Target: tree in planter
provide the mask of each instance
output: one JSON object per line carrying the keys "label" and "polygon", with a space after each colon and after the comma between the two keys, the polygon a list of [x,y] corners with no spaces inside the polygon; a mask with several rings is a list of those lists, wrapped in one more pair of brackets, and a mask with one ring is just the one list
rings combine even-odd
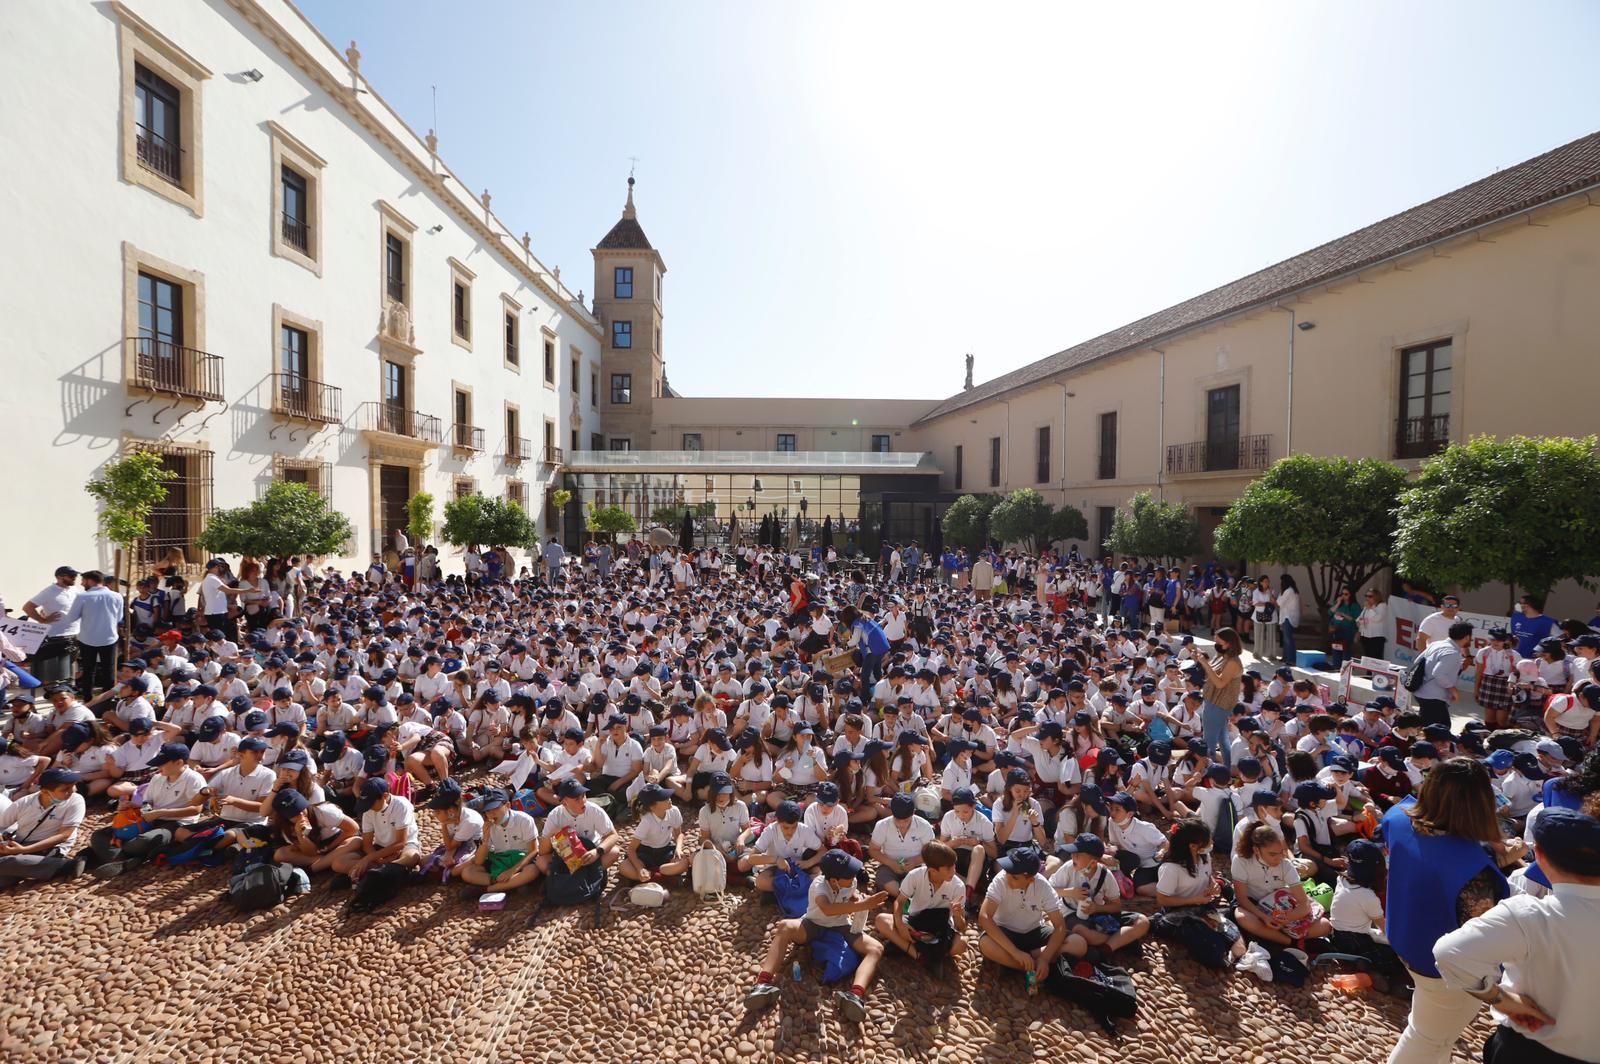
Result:
{"label": "tree in planter", "polygon": [[1396,524],[1394,512],[1406,480],[1405,472],[1393,464],[1376,459],[1325,458],[1301,454],[1277,461],[1261,478],[1251,483],[1229,508],[1215,534],[1215,548],[1219,556],[1306,567],[1311,590],[1326,635],[1332,602],[1343,587],[1355,590],[1388,565]]}
{"label": "tree in planter", "polygon": [[988,539],[991,513],[1002,502],[999,497],[991,495],[969,495],[961,495],[949,508],[941,520],[941,525],[946,541],[951,544],[973,550],[981,548]]}
{"label": "tree in planter", "polygon": [[1499,580],[1528,594],[1543,599],[1558,582],[1571,578],[1590,588],[1600,570],[1600,463],[1596,438],[1534,438],[1517,436],[1502,440],[1487,436],[1450,446],[1426,462],[1414,483],[1400,494],[1393,558],[1397,569],[1405,576],[1437,586],[1470,589]]}
{"label": "tree in planter", "polygon": [[592,533],[614,535],[637,532],[637,525],[632,515],[620,506],[607,506],[605,507],[591,507],[586,517],[586,529]]}
{"label": "tree in planter", "polygon": [[426,492],[417,492],[407,503],[407,535],[419,550],[434,536],[434,512],[435,500],[433,494]]}
{"label": "tree in planter", "polygon": [[344,514],[330,511],[324,498],[304,484],[279,482],[269,486],[262,497],[243,507],[216,511],[195,543],[209,553],[285,558],[299,554],[321,555],[340,554],[352,534],[350,522]]}
{"label": "tree in planter", "polygon": [[119,581],[125,602],[129,591],[135,543],[149,534],[148,520],[153,510],[167,498],[166,482],[175,478],[176,472],[166,467],[159,453],[146,450],[136,450],[120,459],[107,463],[100,476],[85,483],[84,490],[102,504],[97,526],[100,535],[118,548],[113,560],[113,572]]}
{"label": "tree in planter", "polygon": [[1131,499],[1127,508],[1117,512],[1104,547],[1114,553],[1155,561],[1159,564],[1170,565],[1199,553],[1202,547],[1199,525],[1193,515],[1182,504],[1159,501],[1149,492],[1140,492]]}

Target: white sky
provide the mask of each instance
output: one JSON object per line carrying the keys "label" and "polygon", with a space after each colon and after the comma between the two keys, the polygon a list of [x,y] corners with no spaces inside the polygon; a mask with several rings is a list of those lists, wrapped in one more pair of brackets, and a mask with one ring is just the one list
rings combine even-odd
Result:
{"label": "white sky", "polygon": [[638,218],[668,264],[664,347],[670,381],[681,394],[941,397],[960,388],[965,351],[974,352],[980,382],[1600,128],[1594,73],[1600,42],[1600,2],[1348,2],[1184,4],[584,2],[564,3],[302,0],[301,7],[331,40],[360,42],[363,73],[417,130],[431,126],[429,85],[438,85],[441,154],[472,188],[492,190],[497,214],[515,231],[530,230],[536,252],[574,287],[592,291],[590,248],[619,216],[630,156],[638,156]]}

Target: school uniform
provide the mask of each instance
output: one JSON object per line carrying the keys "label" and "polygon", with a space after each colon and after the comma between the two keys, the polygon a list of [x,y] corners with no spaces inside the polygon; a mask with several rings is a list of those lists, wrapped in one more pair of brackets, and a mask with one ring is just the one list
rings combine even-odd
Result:
{"label": "school uniform", "polygon": [[1063,912],[1063,902],[1043,875],[1037,875],[1022,889],[1012,888],[1008,874],[997,873],[985,891],[985,903],[996,902],[993,920],[1016,948],[1030,953],[1047,945],[1052,933],[1047,922],[1049,915]]}
{"label": "school uniform", "polygon": [[860,900],[860,894],[853,880],[838,888],[823,875],[813,877],[808,888],[808,906],[802,918],[802,926],[806,932],[808,941],[813,940],[817,932],[825,929],[837,932],[852,944],[862,935],[852,927],[852,914],[847,913],[830,915],[823,913],[818,903],[823,900],[833,904],[846,904]]}
{"label": "school uniform", "polygon": [[698,824],[702,839],[710,839],[715,847],[726,852],[733,846],[740,834],[749,827],[751,819],[748,807],[745,802],[736,798],[726,807],[718,810],[708,803],[699,809]]}
{"label": "school uniform", "polygon": [[[898,861],[919,857],[923,846],[935,840],[934,827],[921,817],[914,815],[908,819],[903,827],[891,816],[885,816],[874,825],[870,842],[888,857]],[[900,876],[886,864],[879,863],[876,874],[876,882],[880,889],[898,881]]]}
{"label": "school uniform", "polygon": [[403,841],[407,848],[417,848],[419,833],[413,805],[408,799],[395,795],[390,795],[383,809],[370,809],[361,815],[360,830],[363,835],[372,835],[374,848],[383,849]]}
{"label": "school uniform", "polygon": [[638,843],[638,860],[644,867],[653,871],[672,860],[676,854],[676,842],[683,825],[682,811],[675,804],[668,809],[664,817],[652,811],[643,812],[635,829],[635,837]]}
{"label": "school uniform", "polygon": [[[276,773],[271,769],[259,764],[249,773],[243,773],[237,764],[216,774],[209,784],[215,796],[236,798],[241,800],[258,802],[270,792],[276,779]],[[262,812],[254,812],[228,805],[223,805],[219,815],[220,819],[230,824],[264,824],[268,817]]]}
{"label": "school uniform", "polygon": [[822,841],[815,831],[803,824],[797,825],[791,836],[785,838],[779,823],[774,823],[761,833],[755,847],[756,851],[780,861],[791,861],[797,864],[802,860],[807,859],[822,847]]}
{"label": "school uniform", "polygon": [[595,843],[614,832],[614,825],[607,813],[593,802],[586,802],[583,809],[575,816],[562,804],[553,809],[547,817],[542,833],[542,838],[551,839],[569,827],[588,844]]}
{"label": "school uniform", "polygon": [[0,856],[0,888],[25,880],[41,880],[51,878],[70,862],[68,857],[86,813],[86,803],[82,795],[73,793],[64,800],[52,802],[47,806],[42,795],[36,792],[13,802],[0,811],[0,834],[21,845],[38,843],[66,829],[71,829],[66,839],[45,853]]}

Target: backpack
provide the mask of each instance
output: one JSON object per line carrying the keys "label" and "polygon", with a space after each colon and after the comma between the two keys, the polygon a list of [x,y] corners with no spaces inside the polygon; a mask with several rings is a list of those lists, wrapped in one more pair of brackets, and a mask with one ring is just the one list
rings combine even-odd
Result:
{"label": "backpack", "polygon": [[602,863],[597,861],[572,872],[566,871],[564,863],[552,862],[552,874],[545,878],[545,899],[547,904],[567,906],[596,901],[602,894],[606,883],[606,872]]}
{"label": "backpack", "polygon": [[190,837],[181,848],[171,852],[157,855],[154,863],[160,866],[175,867],[209,856],[217,843],[221,840],[228,828],[222,824],[218,824]]}
{"label": "backpack", "polygon": [[349,903],[350,909],[355,912],[369,913],[396,897],[401,889],[417,881],[421,876],[413,869],[385,863],[372,869],[362,876]]}
{"label": "backpack", "polygon": [[725,893],[727,880],[727,863],[725,858],[717,849],[708,847],[697,852],[691,864],[691,883],[694,893],[702,898]]}
{"label": "backpack", "polygon": [[1427,659],[1424,652],[1418,654],[1406,668],[1401,677],[1401,684],[1408,692],[1415,693],[1420,690],[1427,680]]}
{"label": "backpack", "polygon": [[294,869],[291,864],[275,862],[259,862],[230,877],[227,893],[229,901],[241,911],[254,911],[272,908],[282,903],[287,893]]}
{"label": "backpack", "polygon": [[790,919],[802,918],[809,905],[809,892],[811,877],[807,872],[800,870],[790,873],[780,868],[775,868],[772,873],[772,892],[784,917]]}
{"label": "backpack", "polygon": [[918,787],[912,792],[917,812],[930,821],[936,821],[942,813],[942,797],[938,787],[931,785]]}
{"label": "backpack", "polygon": [[825,928],[815,934],[809,942],[813,959],[825,965],[820,980],[825,984],[833,984],[853,974],[859,964],[861,958],[843,934],[836,930]]}
{"label": "backpack", "polygon": [[1092,963],[1062,956],[1053,963],[1044,984],[1052,993],[1085,1009],[1110,1033],[1116,1034],[1115,1019],[1133,1019],[1137,1010],[1136,988],[1133,980],[1126,970],[1112,966]]}

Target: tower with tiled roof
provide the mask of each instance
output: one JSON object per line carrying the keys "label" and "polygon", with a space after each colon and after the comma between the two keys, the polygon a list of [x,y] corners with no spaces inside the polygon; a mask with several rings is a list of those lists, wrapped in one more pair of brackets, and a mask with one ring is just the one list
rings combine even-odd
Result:
{"label": "tower with tiled roof", "polygon": [[660,254],[654,249],[638,221],[633,198],[635,181],[630,173],[627,197],[621,217],[592,250],[595,271],[594,312],[602,325],[602,355],[599,399],[606,444],[610,449],[652,449],[650,434],[654,401],[666,393],[662,343],[662,280],[666,269]]}

